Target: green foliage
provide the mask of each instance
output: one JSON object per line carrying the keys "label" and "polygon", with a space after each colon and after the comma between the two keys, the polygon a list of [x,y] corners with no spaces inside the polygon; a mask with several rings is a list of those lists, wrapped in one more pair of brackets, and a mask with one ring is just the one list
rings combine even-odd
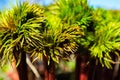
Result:
{"label": "green foliage", "polygon": [[[107,25],[103,27],[100,27],[100,29],[97,29],[95,35],[95,42],[93,46],[92,46],[90,50],[91,50],[91,55],[95,57],[99,58],[99,59],[103,66],[105,65],[106,67],[110,68],[111,66],[109,62],[114,62],[112,58],[113,55],[111,54],[116,54],[116,52],[120,50],[120,23],[118,22],[111,22],[107,23]],[[119,54],[115,55],[119,58]]]}
{"label": "green foliage", "polygon": [[92,18],[92,8],[89,7],[87,3],[87,0],[75,0],[77,1],[71,0],[56,0],[55,4],[53,4],[47,7],[47,11],[48,9],[47,13],[48,15],[51,14],[56,15],[61,19],[62,23],[64,23],[68,25],[75,25],[80,27],[82,32],[83,32],[83,35],[81,37],[83,38],[77,38],[76,41],[81,47],[81,45],[88,48],[88,45],[89,47],[91,41],[93,41],[93,32],[92,32],[94,28],[94,26],[92,26],[93,21]]}
{"label": "green foliage", "polygon": [[0,55],[1,63],[2,65],[7,62],[13,60],[13,56],[14,57],[18,59],[17,61],[19,64],[20,60],[21,54],[24,50],[26,53],[30,53],[32,49],[33,50],[34,50],[38,49],[38,45],[43,45],[39,42],[39,38],[41,38],[41,33],[39,33],[43,26],[42,25],[44,24],[45,20],[45,18],[43,14],[44,10],[40,7],[34,4],[30,4],[27,2],[26,2],[22,4],[18,4],[15,8],[14,6],[11,10],[8,10],[4,12],[1,13],[0,18],[0,46],[1,44],[0,49]]}
{"label": "green foliage", "polygon": [[116,58],[120,58],[119,55],[118,51],[120,50],[120,25],[119,27],[120,23],[118,21],[120,20],[116,18],[115,19],[113,12],[111,11],[109,11],[101,9],[96,9],[98,10],[95,10],[93,15],[96,22],[95,23],[96,27],[95,28],[94,43],[91,47],[90,49],[91,53],[91,56],[96,57],[98,60],[99,58],[99,60],[102,65],[102,66],[106,66],[108,68],[112,68],[111,65],[111,63],[115,64],[115,62],[113,58],[113,55],[116,55]]}
{"label": "green foliage", "polygon": [[[119,35],[119,18],[116,18],[113,13],[112,11],[108,11],[103,9],[98,9],[94,10],[89,7],[86,0],[77,0],[76,2],[72,0],[58,0],[57,4],[56,2],[57,7],[55,7],[58,12],[56,12],[56,14],[60,17],[63,22],[69,24],[69,25],[76,24],[80,26],[81,27],[84,34],[81,38],[76,38],[78,39],[77,42],[79,44],[79,48],[80,52],[85,53],[89,52],[90,49],[91,55],[92,56],[96,57],[100,61],[102,65],[108,67],[106,68],[111,68],[111,63],[114,63],[113,58],[113,54],[116,54],[116,58],[117,56],[119,59],[119,54],[116,52],[119,51],[119,44],[120,46]],[[117,14],[118,16],[120,15],[118,14]],[[52,8],[54,9],[53,6]],[[53,13],[55,14],[55,12]]]}
{"label": "green foliage", "polygon": [[47,9],[51,12],[51,13],[60,17],[62,21],[63,22],[64,22],[71,25],[72,24],[79,24],[77,23],[82,24],[88,24],[88,23],[90,19],[91,11],[89,10],[92,10],[88,7],[87,0],[75,0],[77,1],[71,0],[56,0],[55,4],[54,4],[50,6],[49,5]]}
{"label": "green foliage", "polygon": [[41,42],[44,45],[42,46],[41,47],[41,53],[45,53],[43,54],[47,57],[46,58],[48,61],[48,65],[50,63],[49,61],[53,60],[53,61],[57,63],[59,62],[59,58],[60,59],[68,60],[70,55],[71,54],[77,51],[77,49],[78,45],[76,44],[74,40],[76,39],[74,38],[80,37],[82,34],[79,27],[78,26],[74,26],[72,27],[66,24],[62,24],[61,19],[58,17],[53,15],[49,15],[47,18],[47,26],[44,30],[43,34],[42,35],[43,39],[42,37]]}
{"label": "green foliage", "polygon": [[[75,39],[75,40],[79,46],[79,48],[78,50],[82,53],[88,54],[88,52],[90,52],[92,57],[99,59],[99,60],[103,66],[106,66],[107,68],[111,68],[111,63],[114,63],[113,58],[113,54],[116,54],[119,59],[119,54],[117,53],[117,49],[119,52],[119,22],[118,22],[120,18],[118,18],[119,16],[120,15],[116,13],[118,12],[107,10],[109,11],[102,9],[96,9],[94,10],[88,6],[87,1],[88,0],[75,0],[77,1],[71,0],[56,0],[56,3],[51,5],[46,8],[47,12],[45,13],[48,15],[52,14],[58,16],[61,20],[62,23],[69,25],[72,27],[74,27],[70,25],[75,25],[80,27],[84,35]],[[50,19],[54,19],[56,21],[56,19],[55,19],[51,17]],[[117,15],[118,17],[115,16]],[[59,23],[59,20],[57,20],[58,21]]]}
{"label": "green foliage", "polygon": [[48,65],[51,61],[51,60],[58,63],[59,59],[63,59],[68,60],[70,55],[70,54],[74,53],[78,50],[82,53],[86,53],[90,52],[92,57],[99,59],[99,60],[103,66],[105,66],[109,68],[111,67],[110,63],[114,63],[112,56],[114,53],[119,59],[119,55],[118,52],[120,48],[120,22],[119,24],[120,17],[116,18],[115,14],[118,16],[120,16],[117,12],[113,11],[107,11],[102,9],[98,9],[94,10],[88,6],[87,1],[88,0],[58,0],[55,2],[56,3],[49,6],[45,7],[45,13],[43,7],[40,6],[35,4],[30,4],[27,2],[21,3],[9,10],[0,13],[0,55],[1,65],[2,65],[7,62],[13,60],[13,57],[17,58],[17,63],[19,63],[21,59],[21,53],[26,53],[30,55],[30,56],[34,58],[33,62],[37,59],[42,59],[43,57],[44,56],[48,62]]}
{"label": "green foliage", "polygon": [[[41,40],[44,46],[42,47],[41,52],[42,53],[44,53],[46,57],[46,60],[47,58],[49,62],[52,58],[52,60],[58,63],[59,61],[59,59],[63,59],[68,60],[71,53],[75,53],[77,51],[78,45],[77,45],[75,40],[77,40],[75,39],[81,37],[81,35],[83,35],[82,31],[78,24],[76,23],[78,22],[70,23],[69,25],[69,22],[66,18],[66,21],[63,19],[65,15],[66,17],[67,15],[66,13],[63,17],[59,16],[65,13],[61,12],[66,4],[65,3],[62,9],[59,5],[59,2],[61,2],[62,0],[59,0],[61,1],[56,2],[56,3],[52,5],[47,7],[46,10],[45,15],[46,13],[47,19],[47,27],[44,29],[43,34],[43,39]],[[72,17],[70,21],[72,21],[73,17]],[[61,5],[63,3],[60,3],[60,4]],[[63,1],[67,1],[66,2],[68,1],[64,0]],[[72,1],[71,4],[73,4]],[[72,7],[71,5],[70,9]],[[69,16],[70,18],[70,15]]]}
{"label": "green foliage", "polygon": [[37,59],[42,59],[44,55],[49,64],[51,60],[58,63],[59,61],[59,59],[68,59],[69,55],[77,50],[78,45],[76,44],[74,40],[76,37],[80,37],[82,33],[81,34],[79,26],[71,25],[72,26],[62,23],[60,18],[56,16],[50,15],[47,17],[44,16],[44,9],[39,6],[40,5],[32,4],[27,3],[29,2],[25,2],[20,4],[19,5],[18,3],[16,7],[14,7],[10,10],[3,12],[0,17],[1,22],[0,23],[0,45],[1,45],[0,50],[0,54],[1,64],[3,65],[8,61],[12,61],[15,56],[15,58],[18,65],[21,59],[21,53],[26,53],[30,55],[34,58],[33,62],[34,61]]}

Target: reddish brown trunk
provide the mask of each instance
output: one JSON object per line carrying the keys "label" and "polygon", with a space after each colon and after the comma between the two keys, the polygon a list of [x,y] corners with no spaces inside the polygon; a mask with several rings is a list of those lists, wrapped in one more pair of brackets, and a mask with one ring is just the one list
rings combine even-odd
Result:
{"label": "reddish brown trunk", "polygon": [[[17,68],[18,73],[19,77],[19,80],[28,80],[27,68],[26,59],[26,55],[27,54],[23,53],[21,55],[21,60]],[[16,60],[18,59],[16,58],[15,56]]]}
{"label": "reddish brown trunk", "polygon": [[44,75],[44,80],[55,80],[55,65],[53,61],[51,59],[49,67],[47,64],[47,60],[44,59],[46,69]]}
{"label": "reddish brown trunk", "polygon": [[45,76],[44,80],[55,80],[54,74],[47,70],[45,72]]}
{"label": "reddish brown trunk", "polygon": [[88,80],[88,69],[87,64],[88,56],[85,55],[83,56],[78,55],[76,59],[76,71],[75,80]]}

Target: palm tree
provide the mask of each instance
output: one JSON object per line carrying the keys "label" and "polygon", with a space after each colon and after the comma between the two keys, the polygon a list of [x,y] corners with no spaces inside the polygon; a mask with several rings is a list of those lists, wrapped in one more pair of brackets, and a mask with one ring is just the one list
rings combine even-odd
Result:
{"label": "palm tree", "polygon": [[[94,43],[91,47],[90,49],[91,53],[91,56],[97,59],[96,62],[98,62],[99,61],[102,65],[102,67],[107,67],[108,69],[110,68],[114,68],[114,65],[112,64],[118,64],[119,66],[119,62],[115,62],[115,57],[118,61],[119,59],[119,45],[120,45],[119,41],[120,43],[119,38],[120,38],[119,33],[119,27],[120,29],[118,19],[115,19],[113,14],[109,11],[108,11],[101,9],[97,9],[94,16],[96,16],[95,18],[97,21],[97,25],[95,33],[95,39]],[[106,74],[106,73],[103,75],[110,75],[112,76],[108,79],[107,77],[106,80],[112,80],[112,77],[114,77],[110,71],[109,69],[109,73]],[[101,68],[105,70],[104,71],[107,69],[103,68]],[[104,73],[100,73],[98,74],[102,74]],[[112,70],[111,70],[112,72],[114,71]],[[103,14],[104,13],[106,14]]]}
{"label": "palm tree", "polygon": [[[103,33],[107,33],[105,34],[107,35],[111,34],[106,32],[107,30],[105,32],[103,31],[102,33],[99,31],[103,29],[102,28],[104,29],[104,27],[110,28],[108,27],[112,25],[112,24],[108,26],[106,26],[112,22],[113,22],[115,26],[118,21],[118,19],[115,19],[113,15],[114,14],[112,14],[108,11],[102,9],[98,9],[93,11],[95,12],[93,14],[92,12],[92,17],[93,15],[92,19],[94,23],[93,22],[93,26],[90,27],[93,27],[94,30],[91,32],[93,32],[92,36],[90,35],[88,36],[87,34],[86,36],[88,40],[92,39],[93,40],[88,42],[91,43],[87,46],[89,47],[86,47],[86,52],[87,50],[89,54],[90,53],[89,67],[93,70],[90,70],[89,68],[90,73],[89,74],[89,78],[87,79],[97,80],[95,79],[99,80],[102,80],[100,79],[104,76],[100,77],[100,73],[101,74],[105,73],[105,72],[102,73],[103,69],[105,70],[104,71],[106,70],[108,73],[104,75],[111,75],[110,71],[111,71],[113,70],[109,70],[105,68],[103,68],[101,66],[99,63],[99,61],[100,61],[100,64],[101,62],[103,66],[105,67],[104,62],[104,61],[102,62],[99,60],[98,59],[98,55],[99,56],[102,54],[104,54],[104,52],[100,54],[101,53],[97,52],[99,54],[96,54],[97,57],[93,57],[94,54],[93,49],[93,48],[95,49],[97,45],[98,48],[98,41],[99,39],[104,38],[100,35],[102,34],[103,35]],[[111,67],[108,62],[106,63],[108,63],[107,68],[110,68]],[[93,77],[97,77],[96,73],[97,75],[98,72],[98,76],[100,78],[96,78],[96,79]],[[113,63],[117,63],[112,61],[113,59],[111,58],[111,62]],[[82,43],[85,49],[86,44],[84,44]],[[85,37],[83,41],[85,40],[86,42],[86,38]],[[104,57],[100,57],[102,58],[101,60],[103,60]],[[91,49],[91,48],[94,44],[94,47]],[[98,51],[98,49],[97,47],[96,51]],[[112,57],[114,56],[112,55],[109,56]],[[90,34],[88,30],[87,32]],[[99,44],[99,46],[103,46],[101,45]],[[96,42],[97,44],[95,47]],[[100,70],[97,70],[98,68]],[[95,71],[99,71],[97,72]],[[82,49],[83,51],[83,48]],[[91,60],[92,59],[94,60]]]}
{"label": "palm tree", "polygon": [[41,39],[41,35],[40,31],[44,26],[45,22],[45,18],[43,12],[44,12],[42,8],[34,4],[29,4],[28,2],[24,2],[24,3],[17,4],[16,6],[9,10],[7,10],[1,13],[0,18],[1,22],[0,23],[0,57],[1,63],[0,61],[1,66],[6,64],[7,61],[11,62],[15,61],[17,64],[17,68],[20,80],[28,80],[27,73],[26,57],[26,53],[30,54],[30,55],[36,51],[36,55],[37,53],[38,55],[39,47],[37,47],[42,45],[39,40],[40,37]]}
{"label": "palm tree", "polygon": [[48,24],[46,28],[44,28],[44,31],[42,37],[43,35],[43,39],[41,41],[43,42],[40,42],[44,45],[41,50],[41,51],[44,55],[44,59],[46,66],[47,70],[46,74],[47,73],[46,75],[48,76],[49,75],[48,79],[44,79],[47,80],[53,80],[55,79],[51,79],[53,78],[49,76],[54,76],[55,62],[58,63],[59,63],[59,61],[60,59],[67,60],[72,53],[76,52],[78,46],[75,41],[75,40],[77,37],[81,37],[82,33],[81,34],[81,30],[78,26],[72,25],[71,26],[63,23],[62,22],[60,18],[56,16],[51,14],[50,16],[50,13],[48,17],[47,15],[47,18]]}
{"label": "palm tree", "polygon": [[[93,34],[94,29],[92,17],[92,12],[91,8],[88,7],[87,0],[75,0],[77,1],[71,0],[58,0],[56,3],[50,6],[48,6],[47,10],[53,14],[56,15],[61,18],[63,24],[64,23],[65,23],[69,25],[76,25],[80,27],[84,33],[84,35],[80,38],[76,38],[76,41],[79,46],[78,52],[76,60],[76,80],[84,80],[80,78],[81,75],[85,75],[87,78],[86,74],[85,67],[88,60],[87,61],[88,56],[87,55],[89,54],[85,54],[89,52],[89,46],[93,40]],[[85,64],[85,65],[82,69],[80,65],[81,65],[84,64]]]}

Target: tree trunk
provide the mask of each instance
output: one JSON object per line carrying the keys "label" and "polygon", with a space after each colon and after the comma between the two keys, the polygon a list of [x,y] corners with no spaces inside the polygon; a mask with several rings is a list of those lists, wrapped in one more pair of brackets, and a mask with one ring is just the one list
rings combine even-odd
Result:
{"label": "tree trunk", "polygon": [[[21,53],[21,60],[18,66],[17,65],[17,69],[19,77],[20,80],[28,80],[27,68],[26,59],[26,54],[25,53]],[[16,56],[15,59],[17,60]]]}
{"label": "tree trunk", "polygon": [[55,80],[55,64],[51,59],[50,64],[51,65],[47,65],[47,60],[44,60],[45,68],[46,69],[44,75],[44,80]]}
{"label": "tree trunk", "polygon": [[88,68],[87,64],[88,56],[86,55],[77,55],[76,62],[76,69],[75,73],[76,71],[75,76],[75,80],[88,80]]}
{"label": "tree trunk", "polygon": [[45,76],[44,80],[55,80],[54,72],[53,74],[50,70],[46,70],[45,72]]}
{"label": "tree trunk", "polygon": [[96,70],[97,68],[96,63],[96,59],[91,59],[89,63],[88,68],[89,69],[88,72],[88,80],[97,80],[96,77]]}
{"label": "tree trunk", "polygon": [[120,65],[119,68],[117,75],[114,80],[120,80]]}

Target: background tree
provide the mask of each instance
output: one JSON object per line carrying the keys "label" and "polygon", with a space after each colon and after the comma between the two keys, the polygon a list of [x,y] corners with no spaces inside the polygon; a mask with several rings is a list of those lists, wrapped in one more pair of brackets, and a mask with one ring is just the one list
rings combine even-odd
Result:
{"label": "background tree", "polygon": [[[119,57],[119,26],[118,26],[119,24],[118,19],[115,19],[113,13],[111,11],[107,11],[102,9],[97,9],[94,13],[94,17],[97,23],[97,25],[95,29],[96,30],[95,33],[95,40],[93,45],[90,49],[91,51],[91,55],[95,57],[96,57],[97,61],[96,59],[96,63],[98,60],[102,65],[104,67],[106,66],[108,68],[114,68],[114,65],[113,64],[117,64],[116,63],[119,65],[118,63],[120,62],[115,62],[115,59],[117,59],[118,61]],[[102,78],[99,77],[98,80],[104,78],[102,79],[108,80],[112,80],[113,75],[113,71],[115,70],[111,69],[113,70],[108,70],[105,68],[103,68],[102,67],[101,73],[103,69],[104,69],[105,73],[104,71],[105,74],[103,75],[108,75],[112,76],[108,78],[109,77],[102,76]],[[97,74],[99,75],[100,74],[104,74],[102,73]],[[100,67],[99,70],[100,72]],[[112,62],[112,65],[111,64]]]}

